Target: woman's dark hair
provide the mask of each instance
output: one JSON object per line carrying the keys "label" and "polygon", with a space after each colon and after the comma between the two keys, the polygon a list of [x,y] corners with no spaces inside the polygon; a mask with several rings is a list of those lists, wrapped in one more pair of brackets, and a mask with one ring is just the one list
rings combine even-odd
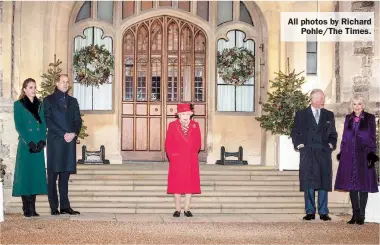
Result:
{"label": "woman's dark hair", "polygon": [[27,88],[28,84],[32,82],[36,84],[36,81],[32,78],[27,78],[23,83],[20,94],[19,99],[21,99],[25,97],[25,94],[24,89]]}

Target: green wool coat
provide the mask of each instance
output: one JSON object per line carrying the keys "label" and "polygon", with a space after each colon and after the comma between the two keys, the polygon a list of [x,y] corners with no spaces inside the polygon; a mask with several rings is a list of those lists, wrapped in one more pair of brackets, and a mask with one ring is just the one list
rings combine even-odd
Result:
{"label": "green wool coat", "polygon": [[[36,98],[33,105],[26,96],[25,99],[21,99],[15,102],[14,103],[14,117],[15,127],[19,135],[19,139],[15,166],[12,196],[47,194],[47,181],[44,156],[44,149],[37,153],[30,153],[29,150],[28,143],[32,141],[36,144],[41,140],[46,141],[46,125],[44,115],[44,111],[42,103]],[[38,107],[38,114],[41,120],[41,124],[37,120],[31,109],[32,106]]]}

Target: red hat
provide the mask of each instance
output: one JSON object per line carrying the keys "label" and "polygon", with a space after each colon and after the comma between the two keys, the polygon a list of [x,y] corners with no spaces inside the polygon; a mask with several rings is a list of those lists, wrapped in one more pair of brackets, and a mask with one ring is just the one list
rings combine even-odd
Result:
{"label": "red hat", "polygon": [[183,112],[192,111],[190,105],[191,104],[178,104],[177,107],[177,111],[178,113]]}

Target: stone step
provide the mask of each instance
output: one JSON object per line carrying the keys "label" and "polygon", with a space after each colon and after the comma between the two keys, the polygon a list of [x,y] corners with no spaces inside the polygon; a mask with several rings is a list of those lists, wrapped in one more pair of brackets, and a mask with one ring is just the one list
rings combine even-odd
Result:
{"label": "stone step", "polygon": [[[131,190],[138,191],[166,191],[167,187],[166,185],[154,185],[150,186],[146,185],[79,185],[69,184],[69,191],[119,191],[133,191]],[[261,186],[257,185],[243,186],[235,185],[237,186],[225,185],[227,186],[219,185],[201,185],[201,190],[204,191],[244,191],[242,190],[249,191],[298,191],[300,186],[293,185],[285,186],[279,185],[273,186],[267,185]]]}
{"label": "stone step", "polygon": [[[246,208],[237,207],[231,208],[221,206],[209,208],[201,207],[192,202],[192,207],[191,209],[194,214],[255,214],[263,213],[264,214],[304,214],[304,204],[299,204],[295,207],[290,206],[286,207],[278,206],[277,208],[269,207],[269,208],[264,205],[259,207],[255,207],[251,206]],[[147,206],[143,207],[97,207],[92,207],[76,205],[74,208],[82,213],[126,213],[149,214],[166,214],[171,215],[174,210],[174,203],[165,207],[151,207]],[[342,205],[340,206],[334,206],[330,204],[329,207],[329,212],[332,214],[336,214],[349,213],[350,207]],[[37,207],[37,212],[41,215],[50,215],[50,208],[47,206],[43,207]],[[7,213],[22,213],[21,206],[12,206],[7,208]]]}
{"label": "stone step", "polygon": [[[283,172],[271,170],[221,170],[213,169],[215,170],[209,169],[211,170],[203,170],[205,171],[200,170],[200,177],[209,175],[213,176],[217,175],[228,176],[298,176],[298,171],[283,171]],[[125,169],[78,169],[77,174],[84,175],[163,175],[168,176],[168,170],[153,170],[149,169],[145,170]]]}
{"label": "stone step", "polygon": [[[200,196],[203,197],[233,197],[237,199],[241,197],[299,197],[303,197],[303,192],[287,191],[252,191],[248,192],[240,191],[202,191],[202,194],[198,195],[194,195],[194,197]],[[91,191],[69,190],[69,197],[79,196],[102,197],[169,197],[173,196],[168,194],[164,191],[157,190],[155,191],[117,191],[113,190],[109,191],[101,191],[97,190]],[[18,201],[21,199],[18,197],[12,197],[9,201]],[[37,196],[37,199],[44,197],[45,196]],[[316,197],[318,196],[316,192]]]}
{"label": "stone step", "polygon": [[[79,185],[104,186],[108,186],[112,185],[117,186],[167,186],[167,180],[79,180],[75,179],[70,181],[70,186]],[[229,181],[221,180],[201,180],[201,186],[299,186],[299,181],[290,180],[290,181],[286,180],[278,181],[264,181],[266,180],[259,181],[247,180],[249,181],[233,180],[227,180]]]}
{"label": "stone step", "polygon": [[[116,170],[126,170],[130,169],[139,170],[167,170],[169,166],[167,162],[155,163],[151,163],[143,163],[121,164],[112,164],[108,165],[94,164],[78,164],[77,167],[80,170],[90,169],[91,170],[103,170],[107,169]],[[199,164],[200,170],[232,170],[243,171],[250,170],[257,171],[255,170],[262,171],[278,171],[272,166],[248,165],[227,165],[225,166],[213,164],[203,164]]]}
{"label": "stone step", "polygon": [[[151,202],[118,202],[108,201],[102,202],[98,201],[96,202],[91,201],[87,202],[82,201],[80,202],[72,203],[72,207],[79,208],[115,208],[173,208],[174,204],[174,199],[170,202],[153,203]],[[192,201],[191,206],[194,208],[258,208],[274,208],[272,209],[281,208],[303,208],[305,207],[303,202],[281,203],[248,203],[244,202],[234,203],[226,203],[204,202],[198,202]],[[36,208],[50,207],[48,202],[36,202]],[[345,204],[329,203],[329,207],[349,207]],[[21,207],[21,203],[7,203],[7,207],[12,206],[16,206]]]}
{"label": "stone step", "polygon": [[[195,195],[191,198],[194,202],[205,203],[209,202],[228,203],[253,203],[251,202],[260,203],[285,203],[302,202],[304,198],[303,196],[263,196],[243,197],[215,196],[211,196]],[[69,194],[69,198],[70,202],[74,203],[81,202],[102,202],[104,203],[108,201],[111,202],[124,202],[128,203],[132,202],[137,203],[143,203],[147,202],[152,203],[158,203],[173,202],[173,197],[168,195],[164,196],[78,196]],[[35,203],[48,202],[48,196],[38,196]],[[9,202],[16,202],[21,203],[20,198],[12,198]]]}
{"label": "stone step", "polygon": [[[99,174],[93,175],[89,174],[85,174],[79,173],[81,174],[71,175],[69,180],[167,180],[167,174],[151,174],[131,175],[127,174],[123,175],[119,175],[115,174],[111,175]],[[266,181],[288,181],[292,180],[295,181],[299,181],[298,175],[271,175],[267,176],[263,175],[248,175],[244,176],[240,175],[234,176],[236,175],[201,175],[201,181],[223,180],[226,181],[235,180],[239,180],[243,181],[243,180]]]}

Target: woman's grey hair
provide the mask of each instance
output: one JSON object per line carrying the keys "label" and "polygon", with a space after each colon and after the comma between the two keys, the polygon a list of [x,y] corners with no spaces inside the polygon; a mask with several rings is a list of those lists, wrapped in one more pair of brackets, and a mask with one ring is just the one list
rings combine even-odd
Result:
{"label": "woman's grey hair", "polygon": [[360,94],[357,94],[352,97],[350,102],[350,106],[349,110],[352,111],[353,109],[354,102],[355,103],[361,103],[363,109],[364,111],[365,105],[366,105],[364,96]]}

